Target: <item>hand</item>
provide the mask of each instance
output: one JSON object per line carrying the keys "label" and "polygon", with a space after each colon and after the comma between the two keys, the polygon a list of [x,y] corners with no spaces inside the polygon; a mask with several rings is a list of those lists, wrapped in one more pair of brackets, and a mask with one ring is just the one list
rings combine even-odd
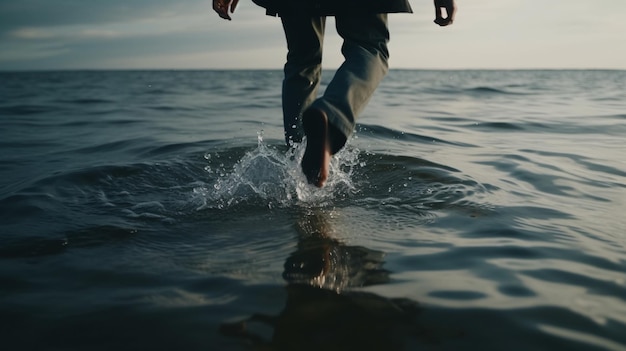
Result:
{"label": "hand", "polygon": [[[434,0],[436,19],[433,21],[440,26],[444,26],[451,25],[453,22],[456,9],[455,0]],[[447,16],[445,19],[442,15],[442,9],[445,8]]]}
{"label": "hand", "polygon": [[231,20],[232,19],[228,12],[229,8],[230,9],[230,13],[234,13],[234,12],[239,0],[213,0],[213,8],[216,13],[222,18],[227,20]]}

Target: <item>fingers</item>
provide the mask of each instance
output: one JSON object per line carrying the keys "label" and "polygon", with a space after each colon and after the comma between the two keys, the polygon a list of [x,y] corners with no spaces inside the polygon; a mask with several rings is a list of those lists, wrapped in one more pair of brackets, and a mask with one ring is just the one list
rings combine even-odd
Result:
{"label": "fingers", "polygon": [[238,2],[238,0],[213,0],[213,9],[219,16],[220,17],[227,20],[231,20],[232,19],[229,14],[228,11],[230,6],[230,13],[234,12],[234,10]]}
{"label": "fingers", "polygon": [[234,13],[235,10],[237,5],[238,5],[239,0],[232,0],[232,2],[230,6],[230,12],[233,13]]}
{"label": "fingers", "polygon": [[[445,26],[450,25],[453,23],[456,10],[456,6],[454,0],[434,0],[435,9],[435,13],[436,19],[433,21],[440,26]],[[443,17],[442,9],[446,9],[446,18]]]}

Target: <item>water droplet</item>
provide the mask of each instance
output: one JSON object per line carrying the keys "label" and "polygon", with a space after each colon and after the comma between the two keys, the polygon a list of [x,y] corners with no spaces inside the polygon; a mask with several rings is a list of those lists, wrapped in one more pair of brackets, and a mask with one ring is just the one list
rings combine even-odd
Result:
{"label": "water droplet", "polygon": [[[231,170],[227,170],[228,165],[220,162],[219,167],[212,165],[207,165],[205,169],[210,170],[219,177],[215,183],[209,186],[202,191],[195,191],[203,204],[200,208],[210,207],[224,209],[243,203],[249,204],[257,202],[261,205],[273,209],[279,207],[298,205],[311,206],[326,206],[334,199],[344,199],[347,193],[354,191],[354,187],[351,179],[353,168],[359,165],[365,166],[365,162],[358,162],[359,153],[358,149],[345,148],[333,157],[330,167],[330,176],[324,188],[320,189],[308,184],[301,170],[300,164],[305,148],[304,143],[296,143],[285,152],[279,152],[280,148],[268,147],[263,140],[262,131],[258,133],[259,144],[255,149],[245,153],[240,159],[236,161]],[[211,158],[219,158],[218,153],[213,153]],[[227,154],[228,158],[233,155]]]}

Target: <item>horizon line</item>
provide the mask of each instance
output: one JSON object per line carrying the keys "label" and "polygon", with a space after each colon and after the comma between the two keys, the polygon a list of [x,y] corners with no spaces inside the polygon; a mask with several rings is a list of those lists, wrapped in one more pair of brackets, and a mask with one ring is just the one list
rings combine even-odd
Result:
{"label": "horizon line", "polygon": [[[284,68],[245,68],[240,68],[40,68],[18,69],[4,69],[0,68],[0,73],[36,72],[88,71],[282,71]],[[416,68],[398,67],[396,68],[390,67],[388,71],[399,71],[403,70],[422,71],[626,71],[626,68],[525,68],[521,67],[517,68]],[[329,67],[322,70],[334,70],[339,69],[336,67]]]}

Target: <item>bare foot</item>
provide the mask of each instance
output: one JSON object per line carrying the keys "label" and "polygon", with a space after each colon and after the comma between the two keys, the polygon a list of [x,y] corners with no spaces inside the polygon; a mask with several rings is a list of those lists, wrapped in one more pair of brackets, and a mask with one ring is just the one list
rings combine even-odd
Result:
{"label": "bare foot", "polygon": [[301,164],[303,172],[307,178],[308,182],[318,187],[323,187],[328,177],[331,154],[329,135],[328,119],[325,113],[321,110],[310,108],[303,114],[303,127],[307,142],[305,152]]}

